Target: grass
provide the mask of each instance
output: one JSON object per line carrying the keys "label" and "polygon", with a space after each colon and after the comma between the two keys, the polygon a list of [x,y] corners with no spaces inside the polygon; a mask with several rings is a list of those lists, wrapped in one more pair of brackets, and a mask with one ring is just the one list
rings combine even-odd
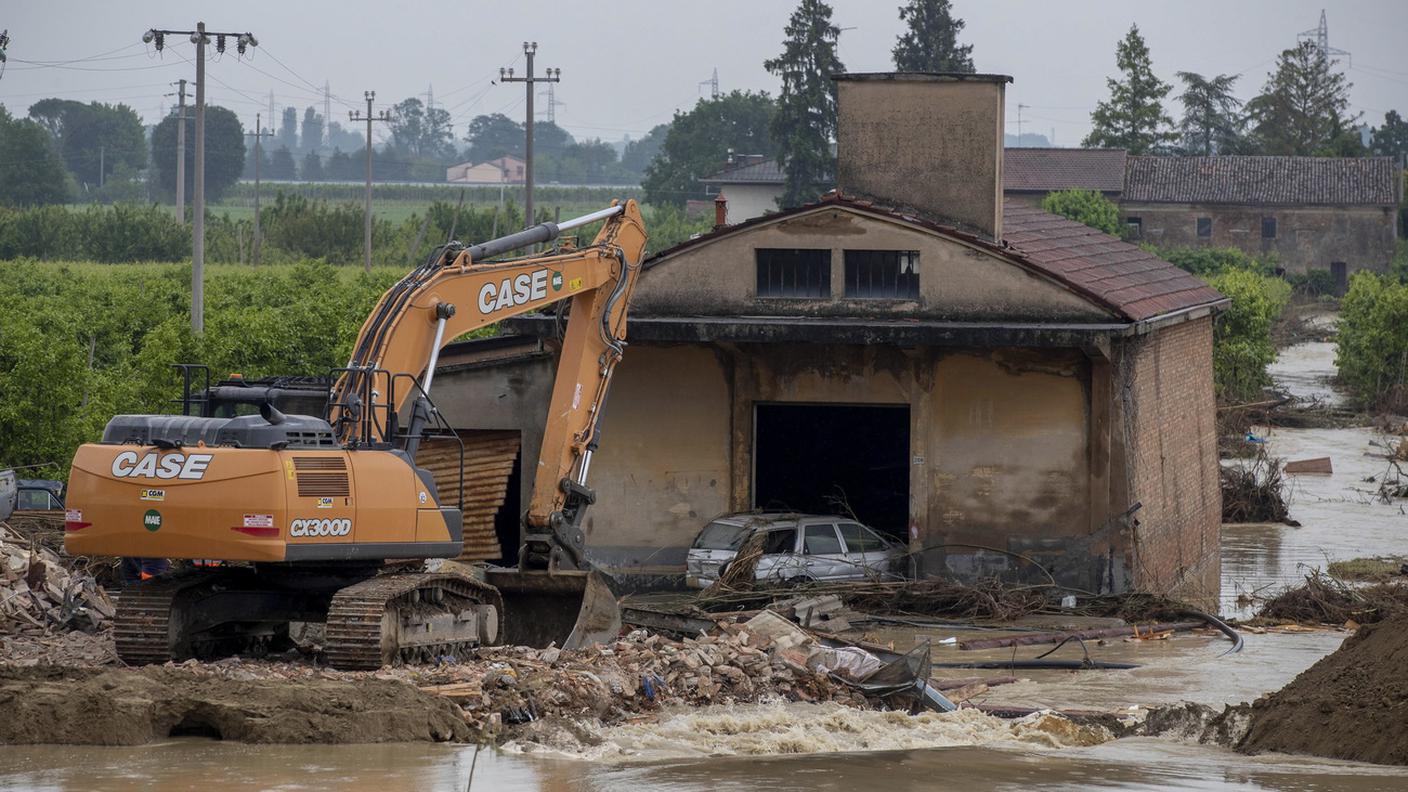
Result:
{"label": "grass", "polygon": [[1408,556],[1379,556],[1331,562],[1326,569],[1333,578],[1345,581],[1376,581],[1399,575],[1404,564],[1408,562]]}

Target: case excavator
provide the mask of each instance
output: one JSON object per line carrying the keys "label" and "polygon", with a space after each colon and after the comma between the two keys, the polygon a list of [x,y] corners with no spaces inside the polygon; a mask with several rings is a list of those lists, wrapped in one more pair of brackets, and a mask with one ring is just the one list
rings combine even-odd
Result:
{"label": "case excavator", "polygon": [[[428,659],[494,643],[575,646],[611,637],[619,628],[619,612],[607,579],[586,560],[582,517],[595,496],[586,483],[607,388],[623,351],[628,305],[644,251],[647,234],[635,200],[561,223],[546,223],[478,245],[446,244],[385,292],[361,328],[348,365],[332,372],[322,389],[291,377],[261,385],[230,383],[194,390],[203,367],[185,366],[182,415],[118,415],[108,423],[101,442],[82,445],[73,460],[65,525],[66,548],[71,554],[190,559],[188,567],[125,589],[118,599],[115,632],[118,653],[127,663],[142,664],[277,649],[287,644],[290,624],[324,624],[321,642],[328,663],[342,669],[372,669],[398,661]],[[526,461],[535,486],[522,522],[517,566],[474,574],[467,566],[441,563],[462,553],[462,503],[445,502],[430,472],[415,463],[419,446],[429,436],[459,440],[429,398],[439,353],[448,342],[480,327],[555,304],[566,325],[539,457]],[[551,242],[564,231],[602,221],[589,247],[562,242],[545,253],[503,259],[512,251]],[[320,415],[309,413],[309,392],[322,397]],[[460,493],[465,476],[461,445]]]}

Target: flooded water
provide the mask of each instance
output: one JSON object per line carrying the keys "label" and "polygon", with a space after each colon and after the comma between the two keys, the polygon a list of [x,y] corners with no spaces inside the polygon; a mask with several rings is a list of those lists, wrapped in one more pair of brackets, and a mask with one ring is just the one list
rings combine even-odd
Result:
{"label": "flooded water", "polygon": [[[1408,514],[1403,502],[1384,502],[1376,497],[1378,483],[1389,470],[1384,435],[1369,427],[1332,429],[1255,428],[1253,432],[1266,438],[1265,448],[1271,457],[1289,461],[1329,456],[1334,471],[1330,474],[1286,475],[1290,517],[1302,524],[1298,528],[1275,523],[1224,526],[1222,550],[1222,612],[1224,616],[1249,616],[1249,607],[1237,604],[1240,597],[1265,594],[1300,581],[1311,569],[1323,570],[1330,562],[1370,556],[1408,554]],[[1341,405],[1345,399],[1330,383],[1334,372],[1334,342],[1309,342],[1284,349],[1270,370],[1278,386],[1295,396]]]}
{"label": "flooded water", "polygon": [[76,748],[48,746],[0,749],[0,790],[33,790],[37,792],[176,792],[180,790],[288,790],[448,792],[470,788],[498,792],[757,792],[821,792],[878,789],[894,792],[941,789],[987,790],[1260,790],[1361,792],[1408,789],[1408,770],[1296,757],[1245,757],[1219,749],[1142,738],[1058,751],[1014,747],[937,749],[795,756],[728,757],[617,764],[541,758],[483,751],[477,759],[472,787],[467,786],[475,749],[458,746],[412,745],[340,746],[252,746],[196,740],[182,740],[136,748]]}

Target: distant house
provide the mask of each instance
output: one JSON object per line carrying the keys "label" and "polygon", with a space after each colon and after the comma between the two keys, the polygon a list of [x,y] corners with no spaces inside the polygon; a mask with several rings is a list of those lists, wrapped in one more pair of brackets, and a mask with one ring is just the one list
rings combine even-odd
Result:
{"label": "distant house", "polygon": [[451,166],[446,170],[446,182],[474,184],[520,184],[524,182],[526,165],[524,161],[512,156],[505,156],[481,163],[462,162]]}
{"label": "distant house", "polygon": [[1393,258],[1397,237],[1397,212],[1402,200],[1402,173],[1392,157],[1350,158],[1221,155],[1208,157],[1131,156],[1127,158],[1125,183],[1119,206],[1130,237],[1162,246],[1235,247],[1254,255],[1274,254],[1279,267],[1293,274],[1328,268],[1342,286],[1354,269],[1385,269]]}
{"label": "distant house", "polygon": [[730,222],[741,222],[779,209],[777,201],[785,192],[785,175],[775,159],[761,155],[730,155],[730,160],[721,171],[699,181],[708,187],[711,194],[723,193],[728,203],[728,218]]}
{"label": "distant house", "polygon": [[1072,189],[1096,191],[1113,201],[1118,201],[1123,191],[1126,166],[1126,151],[1118,149],[1035,148],[1005,148],[1003,177],[1005,197],[1036,206],[1050,192]]}
{"label": "distant house", "polygon": [[[1024,148],[1004,149],[1003,180],[1005,196],[1037,207],[1048,192],[1069,189],[1094,190],[1117,202],[1123,190],[1126,152],[1119,149]],[[721,171],[700,180],[713,193],[723,192],[728,202],[728,222],[737,223],[778,210],[777,200],[784,192],[785,175],[774,159],[756,155],[734,156]]]}

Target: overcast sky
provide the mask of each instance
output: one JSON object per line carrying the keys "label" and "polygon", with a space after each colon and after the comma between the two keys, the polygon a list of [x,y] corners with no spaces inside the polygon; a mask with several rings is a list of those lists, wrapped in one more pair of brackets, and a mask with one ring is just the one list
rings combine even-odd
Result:
{"label": "overcast sky", "polygon": [[[194,79],[193,44],[177,40],[160,56],[139,41],[147,27],[189,29],[200,19],[213,31],[252,31],[261,43],[251,58],[239,59],[233,51],[208,67],[209,101],[231,107],[249,127],[273,90],[276,107],[321,105],[324,80],[331,83],[333,118],[345,124],[349,107],[363,108],[363,90],[375,89],[379,108],[433,87],[436,105],[451,110],[459,139],[475,114],[501,112],[522,119],[524,86],[491,84],[501,65],[523,70],[522,41],[539,42],[538,66],[562,68],[556,120],[576,137],[635,138],[697,101],[716,67],[721,89],[777,90],[778,82],[761,64],[778,53],[794,0],[614,0],[610,2],[521,0],[435,2],[344,0],[338,2],[157,0],[113,2],[30,1],[5,4],[0,21],[11,35],[10,62],[0,81],[0,101],[17,115],[47,96],[128,103],[151,123],[174,98],[163,97],[174,79]],[[1389,108],[1408,115],[1408,1],[1402,0],[954,0],[978,71],[1009,74],[1007,132],[1016,133],[1019,102],[1026,131],[1053,135],[1056,145],[1076,145],[1088,130],[1088,113],[1107,93],[1105,78],[1115,72],[1114,44],[1134,22],[1149,42],[1155,72],[1171,83],[1176,71],[1243,74],[1237,92],[1245,99],[1260,89],[1277,54],[1318,23],[1321,7],[1327,8],[1331,46],[1353,54],[1341,59],[1353,84],[1352,107],[1376,126]],[[832,0],[844,65],[853,72],[891,69],[890,50],[901,27],[894,0]],[[84,60],[60,67],[19,62]]]}

